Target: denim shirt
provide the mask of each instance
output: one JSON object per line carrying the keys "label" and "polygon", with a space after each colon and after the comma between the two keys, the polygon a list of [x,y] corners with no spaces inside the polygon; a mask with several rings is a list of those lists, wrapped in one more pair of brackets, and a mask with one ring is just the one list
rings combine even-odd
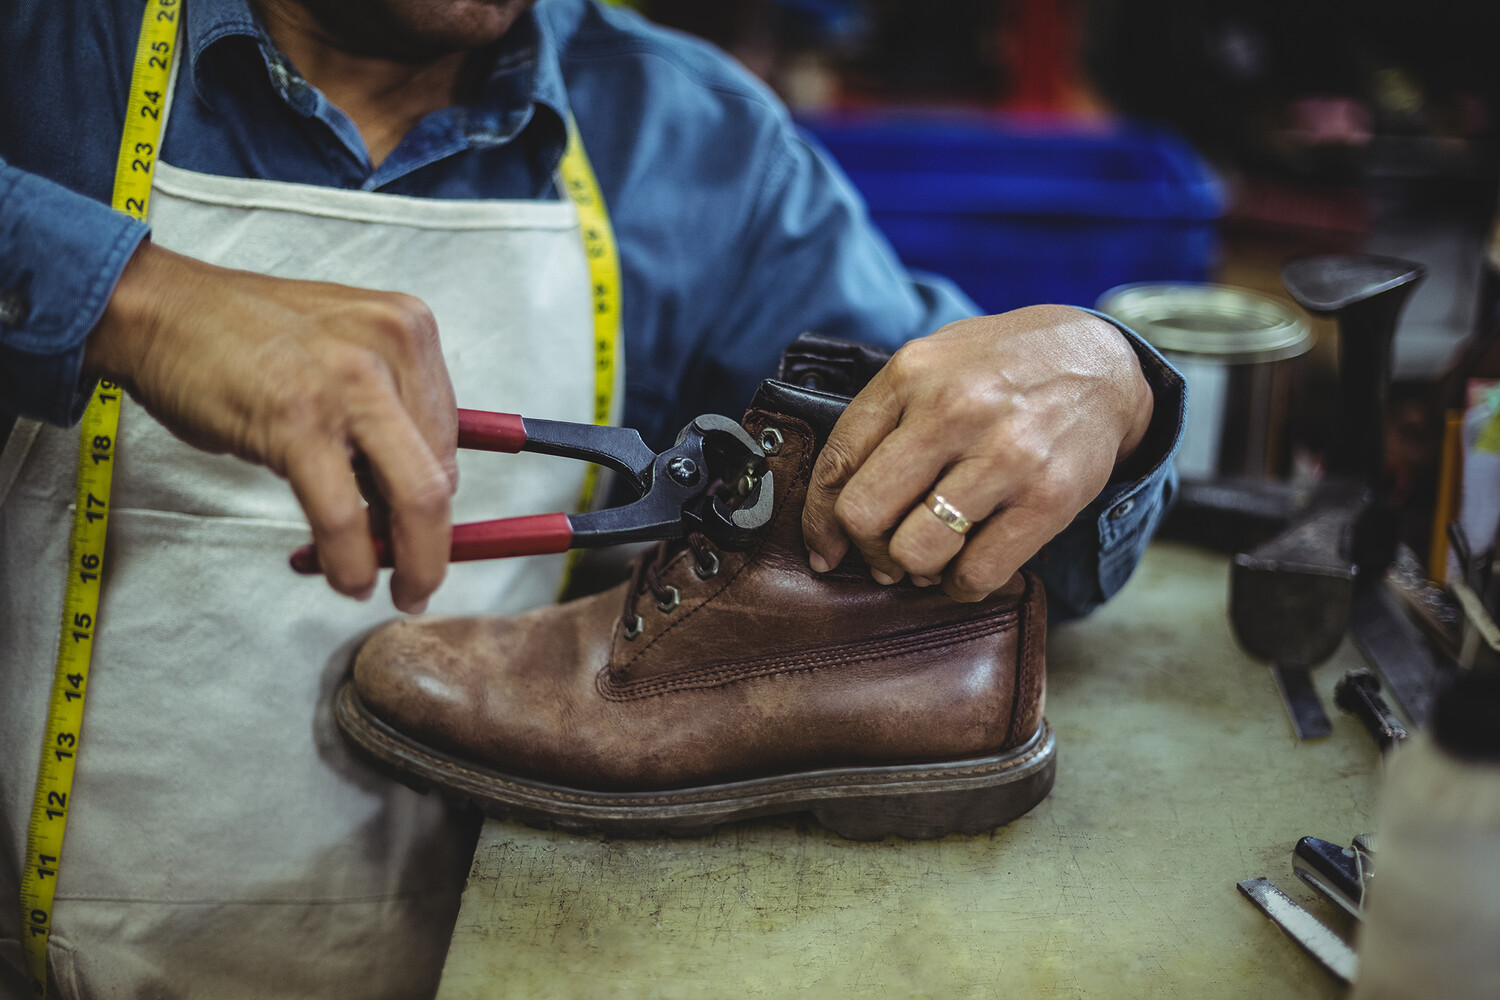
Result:
{"label": "denim shirt", "polygon": [[[554,174],[564,147],[566,116],[574,115],[610,212],[620,251],[626,368],[624,420],[659,447],[698,412],[740,413],[787,343],[806,330],[893,347],[978,311],[949,281],[904,270],[839,169],[796,129],[772,93],[724,54],[690,37],[652,26],[629,12],[580,0],[545,0],[518,20],[493,53],[487,77],[471,100],[424,117],[378,167],[372,166],[355,124],[303,78],[271,41],[246,0],[187,0],[179,56],[183,60],[161,155],[175,166],[204,173],[444,199],[556,199]],[[0,412],[66,424],[78,419],[92,387],[79,378],[84,339],[103,311],[126,261],[149,229],[108,207],[142,0],[8,0],[0,43]],[[1174,487],[1169,457],[1181,428],[1182,381],[1154,350],[1126,330],[1156,395],[1156,419],[1127,476],[1111,484],[1037,560],[1059,614],[1080,614],[1117,590],[1135,564]]]}

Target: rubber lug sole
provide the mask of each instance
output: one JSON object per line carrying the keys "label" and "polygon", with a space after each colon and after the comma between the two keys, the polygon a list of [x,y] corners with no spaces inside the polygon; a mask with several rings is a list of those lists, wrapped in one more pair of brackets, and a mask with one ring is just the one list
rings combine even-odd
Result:
{"label": "rubber lug sole", "polygon": [[475,805],[491,818],[514,818],[531,827],[632,838],[703,836],[723,823],[768,816],[808,812],[826,829],[849,840],[871,841],[893,836],[914,840],[934,839],[954,833],[981,834],[1020,817],[1047,796],[1055,780],[1056,738],[1045,718],[1026,744],[998,755],[932,764],[837,768],[688,788],[646,792],[602,792],[571,788],[505,774],[458,759],[409,739],[367,711],[350,681],[345,682],[334,700],[334,715],[350,745],[379,769],[421,793],[438,789],[450,802]]}

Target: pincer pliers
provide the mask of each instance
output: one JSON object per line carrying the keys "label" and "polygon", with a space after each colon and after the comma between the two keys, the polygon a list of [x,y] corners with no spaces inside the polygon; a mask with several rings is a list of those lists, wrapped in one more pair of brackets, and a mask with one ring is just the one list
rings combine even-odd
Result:
{"label": "pincer pliers", "polygon": [[[634,429],[529,418],[515,414],[459,409],[458,414],[458,448],[508,453],[529,452],[587,460],[617,471],[630,485],[639,498],[622,506],[571,514],[557,512],[454,525],[452,534],[450,562],[563,552],[569,549],[673,538],[697,531],[724,550],[743,550],[752,546],[770,522],[774,497],[773,474],[765,468],[766,450],[736,422],[721,415],[699,415],[683,429],[672,446],[658,453],[651,450]],[[321,572],[315,547],[309,544],[292,553],[292,569],[309,574]],[[380,566],[393,565],[388,538],[374,538]]]}

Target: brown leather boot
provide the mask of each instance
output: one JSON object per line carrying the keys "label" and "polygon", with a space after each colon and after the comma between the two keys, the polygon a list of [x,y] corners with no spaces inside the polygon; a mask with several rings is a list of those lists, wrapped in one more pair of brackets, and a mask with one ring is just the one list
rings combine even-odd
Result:
{"label": "brown leather boot", "polygon": [[642,558],[631,581],[601,594],[515,616],[404,619],[382,628],[364,645],[335,703],[338,722],[356,747],[409,783],[475,802],[489,814],[619,835],[697,835],[727,820],[808,810],[827,828],[853,840],[984,832],[1024,813],[1046,796],[1053,783],[1056,741],[1043,717],[1045,605],[1040,581],[1022,572],[982,604],[957,603],[934,589],[875,585],[861,566],[813,575],[802,540],[801,513],[813,459],[845,400],[768,381],[743,425],[769,446],[776,495],[772,525],[748,553],[716,552],[702,538],[664,544]]}

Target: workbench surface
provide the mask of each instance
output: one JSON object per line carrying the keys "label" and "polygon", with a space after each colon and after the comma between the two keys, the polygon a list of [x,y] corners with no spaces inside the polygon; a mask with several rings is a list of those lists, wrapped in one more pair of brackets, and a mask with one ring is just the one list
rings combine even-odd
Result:
{"label": "workbench surface", "polygon": [[1363,662],[1348,643],[1313,673],[1334,725],[1332,736],[1298,745],[1268,672],[1237,649],[1226,622],[1228,559],[1178,544],[1157,543],[1121,595],[1089,619],[1051,630],[1047,714],[1058,734],[1059,766],[1053,794],[1029,814],[990,835],[917,842],[854,843],[839,839],[802,817],[729,825],[702,839],[642,842],[575,836],[489,820],[483,829],[439,994],[440,1000],[565,997],[591,998],[844,997],[1211,998],[1338,997],[1342,988],[1235,890],[1237,880],[1263,874],[1345,936],[1350,928],[1292,874],[1291,850],[1302,834],[1343,843],[1372,828],[1380,767],[1374,743],[1356,721],[1332,706],[1332,686],[1343,672]]}

